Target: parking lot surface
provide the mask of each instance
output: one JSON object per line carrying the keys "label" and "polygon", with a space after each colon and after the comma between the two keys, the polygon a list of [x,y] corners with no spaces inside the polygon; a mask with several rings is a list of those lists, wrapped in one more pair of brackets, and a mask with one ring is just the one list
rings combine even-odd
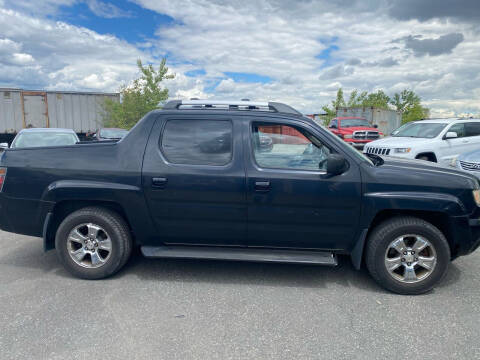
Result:
{"label": "parking lot surface", "polygon": [[123,271],[109,280],[89,281],[74,279],[60,266],[54,251],[43,253],[41,239],[0,232],[0,347],[2,359],[231,359],[402,359],[480,359],[480,251],[459,259],[452,264],[444,281],[431,293],[417,297],[393,295],[376,285],[365,270],[355,271],[346,257],[337,268],[292,265],[182,260],[149,260],[136,253]]}

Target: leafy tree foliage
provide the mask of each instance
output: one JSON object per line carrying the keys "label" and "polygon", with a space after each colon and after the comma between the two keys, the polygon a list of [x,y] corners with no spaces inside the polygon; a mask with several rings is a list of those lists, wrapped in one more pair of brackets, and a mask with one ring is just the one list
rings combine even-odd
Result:
{"label": "leafy tree foliage", "polygon": [[376,92],[368,94],[368,91],[363,91],[360,95],[356,89],[351,92],[350,97],[348,103],[348,107],[374,107],[384,109],[389,109],[390,97],[385,94],[383,90],[379,90]]}
{"label": "leafy tree foliage", "polygon": [[422,106],[421,103],[421,98],[411,90],[406,89],[399,93],[394,94],[391,104],[395,107],[396,110],[402,112],[402,122],[405,123],[411,121],[428,118],[429,114],[429,109]]}
{"label": "leafy tree foliage", "polygon": [[331,106],[326,105],[322,107],[322,110],[326,112],[327,115],[324,119],[324,124],[325,126],[329,124],[330,120],[335,117],[336,117],[336,109],[339,107],[345,107],[346,105],[344,98],[343,92],[342,88],[339,88],[337,92],[336,99],[331,102]]}
{"label": "leafy tree foliage", "polygon": [[106,127],[115,127],[129,129],[135,125],[145,114],[159,107],[159,103],[168,99],[168,89],[161,86],[162,81],[174,78],[174,74],[167,74],[169,69],[166,65],[166,60],[164,57],[156,71],[150,63],[147,67],[142,64],[141,59],[137,60],[137,66],[141,73],[140,78],[134,80],[132,84],[128,86],[122,86],[120,90],[121,101],[117,102],[107,98],[104,104],[104,122]]}
{"label": "leafy tree foliage", "polygon": [[428,118],[429,114],[429,109],[422,106],[420,97],[411,90],[406,89],[399,93],[395,93],[391,99],[382,89],[375,92],[369,93],[366,91],[359,92],[356,88],[351,92],[348,101],[345,103],[343,89],[339,88],[337,92],[336,99],[331,102],[331,106],[323,106],[322,108],[327,114],[325,124],[328,124],[332,118],[336,117],[336,109],[339,107],[373,107],[383,109],[392,109],[392,105],[396,111],[402,111],[402,122],[405,123],[411,121]]}

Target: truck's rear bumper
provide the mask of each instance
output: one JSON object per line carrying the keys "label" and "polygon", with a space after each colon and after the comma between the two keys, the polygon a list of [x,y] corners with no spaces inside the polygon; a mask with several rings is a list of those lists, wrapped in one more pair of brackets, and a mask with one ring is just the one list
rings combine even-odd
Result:
{"label": "truck's rear bumper", "polygon": [[31,236],[42,237],[44,221],[47,213],[53,209],[54,203],[44,201],[9,197],[1,192],[0,195],[0,229],[4,231],[16,233]]}

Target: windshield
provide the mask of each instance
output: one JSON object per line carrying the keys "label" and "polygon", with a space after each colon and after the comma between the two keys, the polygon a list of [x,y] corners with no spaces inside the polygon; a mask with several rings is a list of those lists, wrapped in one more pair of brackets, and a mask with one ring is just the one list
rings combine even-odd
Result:
{"label": "windshield", "polygon": [[120,139],[124,137],[128,132],[127,130],[121,129],[101,129],[100,132],[100,136],[101,138],[112,139]]}
{"label": "windshield", "polygon": [[371,127],[371,126],[366,119],[342,119],[341,122],[341,127],[360,127],[358,126],[365,127]]}
{"label": "windshield", "polygon": [[393,131],[391,135],[394,137],[403,137],[426,138],[434,138],[439,135],[441,131],[445,128],[447,124],[435,123],[422,123],[419,122],[415,123],[408,123]]}
{"label": "windshield", "polygon": [[77,135],[72,133],[45,131],[46,132],[27,132],[21,133],[17,136],[12,144],[12,148],[42,147],[51,146],[61,146],[72,145],[79,141]]}

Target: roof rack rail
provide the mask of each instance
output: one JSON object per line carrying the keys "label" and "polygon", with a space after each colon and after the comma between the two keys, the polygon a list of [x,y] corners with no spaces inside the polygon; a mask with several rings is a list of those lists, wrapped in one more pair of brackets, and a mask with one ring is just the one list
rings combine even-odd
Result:
{"label": "roof rack rail", "polygon": [[230,101],[220,100],[201,100],[196,99],[192,100],[174,100],[170,101],[163,106],[163,110],[170,110],[183,108],[190,109],[209,109],[232,110],[248,110],[269,111],[292,114],[301,116],[302,114],[291,106],[277,102],[257,102],[246,100],[237,101],[239,100]]}

